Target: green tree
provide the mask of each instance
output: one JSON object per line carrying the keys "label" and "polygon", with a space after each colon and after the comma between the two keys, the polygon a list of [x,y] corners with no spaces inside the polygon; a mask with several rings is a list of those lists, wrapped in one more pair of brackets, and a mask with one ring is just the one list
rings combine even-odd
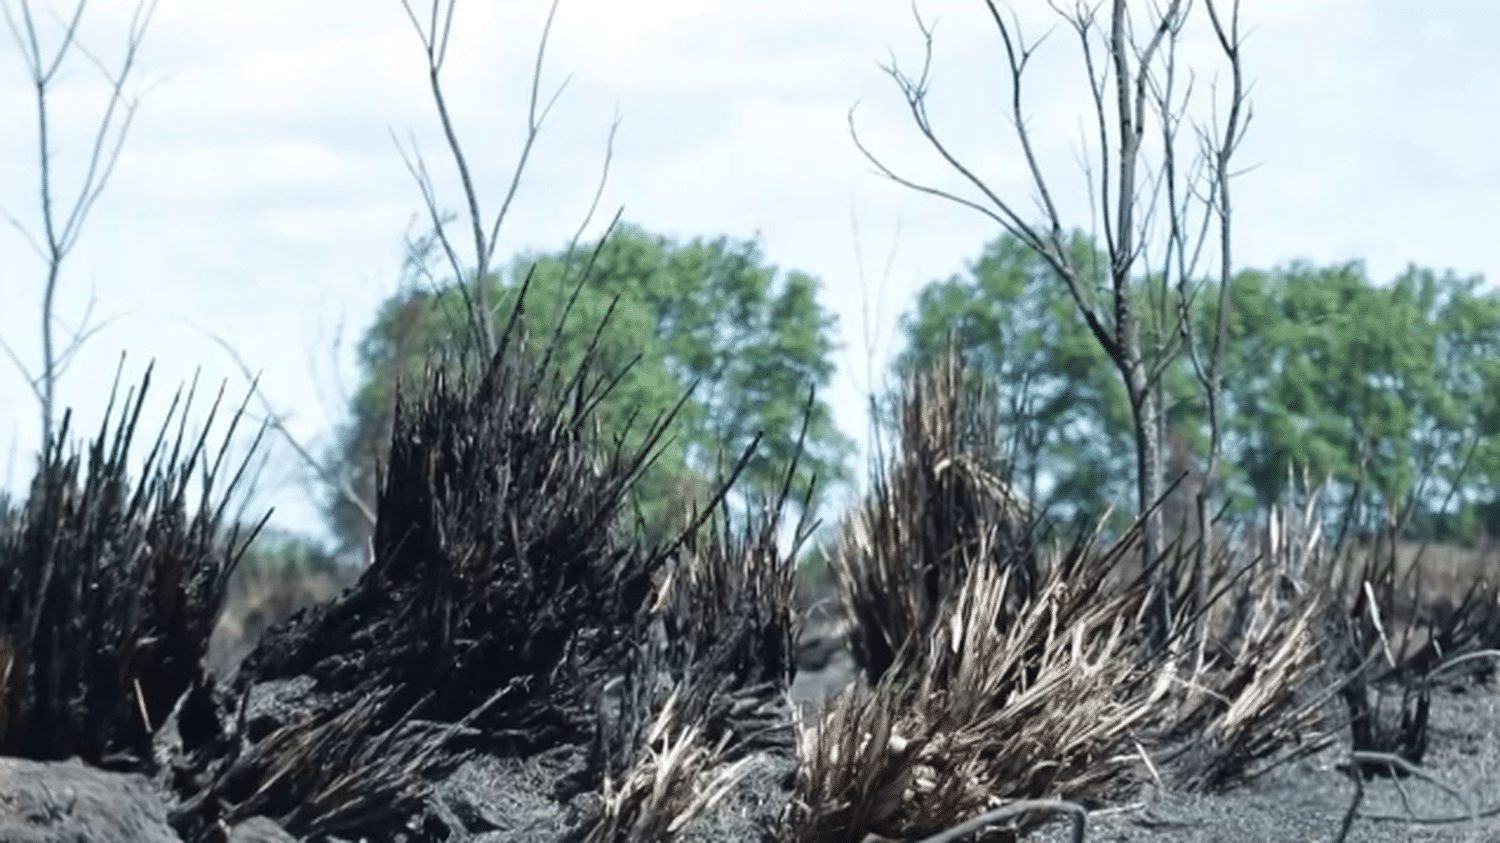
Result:
{"label": "green tree", "polygon": [[[643,433],[646,420],[675,404],[688,388],[697,385],[670,430],[668,446],[637,488],[636,501],[650,534],[659,538],[677,528],[692,505],[706,501],[714,477],[729,469],[760,432],[761,443],[748,462],[739,489],[751,494],[772,494],[796,452],[809,390],[822,390],[833,376],[835,318],[816,301],[817,280],[802,272],[782,272],[765,261],[758,242],[700,238],[683,243],[630,226],[617,227],[595,255],[559,252],[522,255],[488,281],[497,321],[508,318],[523,280],[531,277],[524,310],[531,348],[540,354],[567,307],[555,353],[564,372],[580,362],[606,313],[611,314],[596,351],[603,372],[629,369],[601,408],[601,421],[611,433],[631,440]],[[338,438],[334,460],[355,497],[373,500],[376,468],[387,445],[397,389],[412,389],[445,354],[453,362],[469,331],[464,289],[410,285],[384,303],[358,349],[361,380]],[[818,397],[813,403],[796,482],[807,483],[816,475],[820,491],[848,480],[852,443],[835,428],[827,402]],[[344,550],[361,546],[369,532],[368,517],[345,493],[328,501],[327,517]],[[569,306],[579,278],[585,281]]]}
{"label": "green tree", "polygon": [[1372,283],[1360,262],[1328,267],[1296,262],[1271,272],[1246,272],[1235,278],[1226,362],[1232,436],[1226,450],[1261,504],[1280,499],[1291,470],[1305,470],[1315,479],[1328,478],[1343,502],[1360,489],[1356,507],[1365,520],[1399,514],[1415,500],[1414,519],[1433,530],[1450,489],[1469,522],[1464,530],[1452,522],[1441,539],[1472,531],[1475,508],[1495,499],[1500,466],[1500,421],[1492,397],[1500,388],[1500,295],[1480,292],[1481,279],[1411,267],[1386,287]]}
{"label": "green tree", "polygon": [[[893,363],[898,376],[931,364],[951,341],[966,363],[982,375],[1006,408],[1015,482],[1057,514],[1080,525],[1098,517],[1108,505],[1128,502],[1134,491],[1134,424],[1129,400],[1107,354],[1088,329],[1051,263],[1017,236],[1005,232],[988,244],[963,274],[927,284],[919,294],[915,309],[900,318],[904,345]],[[1178,431],[1173,437],[1201,449],[1201,409],[1187,368],[1168,369],[1162,380],[1169,427]],[[1090,285],[1106,285],[1108,259],[1083,232],[1073,231],[1065,238],[1072,265],[1091,268]],[[1142,314],[1143,343],[1156,346],[1162,322],[1151,308]]]}
{"label": "green tree", "polygon": [[[1291,471],[1331,481],[1331,500],[1347,503],[1358,488],[1357,509],[1366,520],[1412,506],[1414,529],[1426,538],[1471,539],[1481,525],[1493,533],[1500,486],[1500,407],[1490,397],[1500,393],[1500,295],[1482,292],[1482,281],[1413,267],[1387,286],[1374,284],[1360,263],[1323,267],[1294,262],[1273,271],[1242,271],[1231,284],[1223,390],[1224,462],[1219,480],[1233,514],[1281,501]],[[896,361],[898,374],[930,362],[951,338],[968,363],[988,376],[1009,411],[1017,483],[1037,477],[1053,512],[1086,520],[1129,495],[1132,420],[1124,391],[1044,259],[1011,235],[1001,235],[960,275],[928,284],[901,323],[905,344]],[[1204,466],[1208,453],[1207,418],[1188,359],[1180,358],[1161,375],[1170,480]],[[1101,259],[1084,235],[1074,231],[1067,240],[1073,265],[1096,266]],[[1157,345],[1163,320],[1149,307],[1141,322],[1143,344]],[[1196,324],[1215,324],[1217,301],[1206,297],[1194,301]],[[1189,494],[1181,490],[1167,499],[1168,525],[1180,524]]]}

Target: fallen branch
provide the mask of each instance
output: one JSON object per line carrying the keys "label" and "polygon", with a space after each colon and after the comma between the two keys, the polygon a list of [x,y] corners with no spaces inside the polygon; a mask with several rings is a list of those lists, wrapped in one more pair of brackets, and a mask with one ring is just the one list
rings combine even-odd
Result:
{"label": "fallen branch", "polygon": [[1332,843],[1344,843],[1352,826],[1353,821],[1356,817],[1358,808],[1364,798],[1364,778],[1362,769],[1358,763],[1352,763],[1352,768],[1355,785],[1355,792],[1349,807],[1345,813],[1341,823],[1339,832]]}
{"label": "fallen branch", "polygon": [[1087,810],[1077,803],[1058,800],[1021,800],[993,810],[925,839],[919,843],[953,843],[989,825],[1029,812],[1040,812],[1072,815],[1071,843],[1084,843],[1086,830]]}
{"label": "fallen branch", "polygon": [[[1355,769],[1357,787],[1362,778],[1359,772],[1360,764],[1384,764],[1428,782],[1463,805],[1466,811],[1465,815],[1456,817],[1434,818],[1418,817],[1408,809],[1407,815],[1381,814],[1361,814],[1362,818],[1378,821],[1402,821],[1427,824],[1432,824],[1474,821],[1482,817],[1500,814],[1500,806],[1478,811],[1470,799],[1429,771],[1395,754],[1378,752],[1356,751],[1351,754],[1352,765]],[[1354,813],[1357,802],[1351,806],[1350,815]]]}

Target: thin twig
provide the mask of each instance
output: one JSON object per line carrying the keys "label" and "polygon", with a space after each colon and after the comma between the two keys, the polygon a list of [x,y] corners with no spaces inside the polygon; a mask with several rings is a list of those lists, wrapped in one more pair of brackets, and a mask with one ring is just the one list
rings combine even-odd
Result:
{"label": "thin twig", "polygon": [[1351,765],[1355,785],[1355,789],[1351,802],[1342,819],[1339,832],[1334,839],[1333,843],[1344,843],[1347,837],[1357,813],[1358,808],[1364,797],[1363,773],[1360,764],[1355,763]]}
{"label": "thin twig", "polygon": [[[564,261],[565,265],[570,265],[577,246],[596,213],[606,187],[613,159],[615,141],[621,121],[621,115],[617,112],[611,124],[606,142],[606,147],[600,175],[588,209],[582,221],[570,241]],[[618,219],[623,210],[615,215]]]}
{"label": "thin twig", "polygon": [[[1425,781],[1447,794],[1464,807],[1466,814],[1462,819],[1471,821],[1476,820],[1482,815],[1475,807],[1472,800],[1428,770],[1396,754],[1390,753],[1366,751],[1355,751],[1351,753],[1352,766],[1356,768],[1356,778],[1359,778],[1358,767],[1362,764],[1376,764],[1388,766]],[[1366,819],[1404,819],[1399,817],[1365,814]],[[1420,821],[1408,808],[1408,813],[1405,819]]]}
{"label": "thin twig", "polygon": [[986,827],[1019,815],[1034,812],[1070,815],[1072,822],[1071,843],[1084,843],[1088,812],[1080,805],[1073,802],[1057,800],[1023,800],[1000,807],[925,839],[920,843],[952,843]]}
{"label": "thin twig", "polygon": [[[40,236],[7,212],[5,216],[46,264],[40,315],[42,359],[39,372],[32,376],[8,346],[6,352],[27,377],[39,399],[44,452],[55,434],[56,387],[67,362],[93,332],[85,320],[78,327],[69,346],[59,352],[54,335],[57,293],[63,264],[77,242],[86,219],[106,187],[117,164],[140,99],[127,97],[124,91],[156,7],[156,0],[139,0],[129,23],[124,55],[117,70],[112,72],[77,39],[88,0],[78,0],[67,17],[52,13],[62,33],[58,45],[44,57],[42,41],[30,0],[18,0],[15,7],[8,1],[2,7],[8,29],[25,62],[35,97]],[[109,84],[109,96],[94,132],[75,200],[63,211],[57,205],[50,100],[53,84],[65,60],[75,49],[100,70]]]}
{"label": "thin twig", "polygon": [[372,529],[376,523],[376,514],[373,506],[361,498],[353,489],[349,482],[319,460],[290,432],[281,415],[275,411],[254,373],[236,349],[222,338],[201,328],[195,327],[229,355],[249,383],[251,390],[261,403],[265,414],[262,421],[276,431],[310,469],[314,471],[322,482],[358,511]]}
{"label": "thin twig", "polygon": [[[548,42],[560,0],[553,0],[541,32],[531,80],[526,134],[504,197],[486,235],[484,216],[469,161],[456,132],[440,79],[440,74],[451,34],[456,0],[433,0],[427,26],[423,26],[409,0],[400,0],[418,34],[427,58],[429,85],[441,127],[463,191],[469,224],[474,242],[474,290],[470,307],[471,328],[483,356],[487,357],[494,352],[495,339],[488,278],[502,224],[508,214],[545,119],[566,87],[568,80],[560,84],[545,104],[540,104],[540,83]],[[443,246],[455,275],[455,283],[462,283],[464,270],[444,230],[442,215],[438,210],[433,182],[413,141],[410,154],[397,143],[403,159],[418,185],[438,239]]]}

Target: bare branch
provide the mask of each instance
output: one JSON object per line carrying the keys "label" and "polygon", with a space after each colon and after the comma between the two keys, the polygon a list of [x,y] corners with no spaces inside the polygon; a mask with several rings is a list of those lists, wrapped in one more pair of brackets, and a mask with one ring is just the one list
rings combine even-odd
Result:
{"label": "bare branch", "polygon": [[0,208],[0,214],[3,214],[8,223],[17,231],[32,249],[35,254],[45,262],[49,259],[46,251],[41,244],[19,219]]}
{"label": "bare branch", "polygon": [[[1097,179],[1100,212],[1103,216],[1106,250],[1112,257],[1116,251],[1116,233],[1113,219],[1109,210],[1112,203],[1111,160],[1108,124],[1108,109],[1105,98],[1108,80],[1108,71],[1097,68],[1091,35],[1094,30],[1097,8],[1079,4],[1071,15],[1059,11],[1071,24],[1079,40],[1089,85],[1098,144],[1099,168]],[[1096,178],[1090,172],[1089,179]]]}
{"label": "bare branch", "polygon": [[[894,62],[882,67],[900,89],[914,120],[924,137],[945,162],[981,193],[995,210],[990,210],[970,200],[961,203],[982,211],[1017,236],[1052,258],[1058,257],[1047,250],[1049,241],[1043,237],[982,179],[959,160],[938,137],[927,112],[926,105],[933,52],[933,30],[917,14],[916,19],[924,40],[923,66],[920,74],[915,80],[902,72]],[[849,117],[851,130],[862,153],[887,177],[894,177],[893,173],[869,152],[860,141],[853,124],[852,109]],[[925,191],[943,196],[943,191]],[[903,180],[896,179],[900,183],[909,184]]]}
{"label": "bare branch", "polygon": [[1087,811],[1078,803],[1056,800],[1020,800],[995,809],[938,834],[926,838],[920,843],[952,843],[965,839],[984,828],[1014,817],[1033,812],[1066,814],[1072,817],[1070,843],[1083,843],[1086,833]]}
{"label": "bare branch", "polygon": [[[1447,794],[1465,808],[1464,820],[1475,821],[1482,815],[1470,798],[1428,770],[1394,753],[1363,751],[1355,751],[1350,754],[1353,766],[1357,767],[1363,764],[1383,765],[1423,780]],[[1425,819],[1410,813],[1404,817],[1391,815],[1363,814],[1363,818],[1377,820],[1403,819],[1416,822],[1448,822],[1456,820],[1448,818]]]}
{"label": "bare branch", "polygon": [[[1045,37],[1028,46],[1020,36],[1018,20],[1015,26],[1016,34],[1012,37],[1012,29],[1005,24],[992,0],[988,0],[987,5],[1004,45],[1012,81],[1011,118],[1028,165],[1036,189],[1050,225],[1053,245],[1062,252],[1061,242],[1062,230],[1061,218],[1041,170],[1031,142],[1022,107],[1022,80],[1026,65]],[[931,39],[928,35],[929,53]]]}
{"label": "bare branch", "polygon": [[467,285],[463,283],[464,271],[463,265],[451,240],[447,234],[446,224],[452,217],[439,209],[436,191],[424,160],[417,150],[414,138],[410,140],[410,153],[401,146],[393,131],[392,138],[409,172],[418,186],[432,227],[433,237],[441,247],[453,274],[454,283],[464,298],[472,336],[483,344],[485,335],[483,309],[476,304]]}
{"label": "bare branch", "polygon": [[[912,79],[893,64],[882,66],[901,91],[914,120],[923,136],[947,163],[987,199],[989,206],[952,192],[913,181],[896,173],[864,144],[854,123],[854,108],[848,115],[851,137],[862,155],[886,178],[916,191],[946,199],[979,212],[992,219],[1043,257],[1065,283],[1071,296],[1097,340],[1108,350],[1114,345],[1113,339],[1087,300],[1082,289],[1083,279],[1071,260],[1060,233],[1060,223],[1053,219],[1051,232],[1045,236],[1023,218],[981,178],[958,159],[937,135],[926,110],[926,99],[932,51],[932,30],[918,17],[925,44],[923,70],[918,79]],[[1028,51],[1017,45],[1012,64],[1018,74],[1024,67]],[[1025,136],[1024,122],[1018,120],[1018,132]],[[1039,169],[1034,170],[1040,180]]]}
{"label": "bare branch", "polygon": [[[493,347],[493,329],[489,322],[487,288],[483,264],[487,251],[478,198],[467,160],[456,134],[440,81],[440,73],[445,57],[457,0],[447,0],[446,11],[441,14],[442,24],[437,23],[444,0],[432,0],[430,27],[425,30],[419,25],[408,0],[401,0],[417,30],[428,60],[429,85],[441,126],[460,180],[467,206],[474,244],[476,266],[474,286],[475,305],[470,313],[475,337],[480,344],[482,355],[487,356]],[[463,270],[441,226],[432,183],[413,141],[413,149],[417,167],[409,159],[406,164],[417,180],[440,237],[455,269],[455,284],[463,285]]]}
{"label": "bare branch", "polygon": [[0,347],[21,375],[39,402],[45,401],[45,397],[41,387],[41,378],[32,374],[9,344],[0,336]]}
{"label": "bare branch", "polygon": [[[540,105],[540,82],[548,41],[560,0],[553,0],[541,33],[532,75],[526,133],[509,185],[487,234],[480,202],[468,159],[459,140],[440,80],[440,74],[447,52],[457,0],[432,0],[428,24],[424,29],[409,0],[400,0],[418,34],[427,58],[429,86],[448,148],[459,177],[474,245],[474,287],[471,308],[471,323],[482,354],[488,356],[495,346],[488,280],[501,226],[508,214],[545,118],[567,85],[566,79],[544,104]],[[455,283],[462,285],[465,273],[442,228],[441,216],[437,211],[433,186],[413,142],[411,155],[402,153],[409,170],[417,180],[431,218],[455,271]]]}
{"label": "bare branch", "polygon": [[[57,383],[67,362],[92,332],[85,321],[73,334],[72,344],[59,353],[54,335],[56,297],[63,263],[79,239],[87,216],[106,187],[118,161],[139,101],[125,96],[125,86],[134,69],[138,53],[156,6],[155,0],[139,0],[127,31],[125,51],[117,70],[111,71],[77,39],[88,0],[78,0],[67,18],[53,14],[62,34],[57,46],[45,56],[31,0],[3,3],[5,21],[27,67],[36,107],[39,218],[41,234],[37,235],[7,212],[5,216],[46,264],[41,305],[42,364],[33,384],[38,389],[44,449],[53,438]],[[99,69],[109,83],[109,97],[92,138],[77,196],[64,211],[57,206],[49,97],[55,76],[75,49]],[[13,350],[6,349],[16,363]]]}
{"label": "bare branch", "polygon": [[251,391],[260,402],[264,412],[262,422],[275,430],[296,453],[305,465],[315,473],[321,482],[357,510],[371,528],[375,527],[376,519],[374,507],[359,497],[345,478],[339,477],[335,471],[314,456],[290,431],[285,422],[284,416],[274,409],[259,382],[259,376],[254,373],[237,350],[220,336],[193,325],[197,329],[222,349],[230,357],[247,381]]}
{"label": "bare branch", "polygon": [[[565,78],[538,114],[538,102],[541,76],[548,42],[560,0],[553,0],[540,36],[533,72],[528,109],[527,133],[505,196],[491,226],[487,250],[482,256],[481,267],[487,267],[492,261],[500,227],[508,212],[519,186],[525,167],[545,119],[565,89],[572,76]],[[611,128],[611,143],[615,132]]]}
{"label": "bare branch", "polygon": [[[604,158],[599,179],[588,209],[582,221],[570,241],[564,263],[570,264],[577,245],[596,213],[606,187],[613,158],[615,141],[622,118],[617,111],[612,121],[607,138]],[[621,212],[617,212],[614,220],[618,221]]]}
{"label": "bare branch", "polygon": [[[1196,509],[1200,535],[1211,536],[1208,515],[1208,496],[1217,479],[1223,434],[1221,421],[1223,378],[1221,367],[1226,348],[1233,278],[1231,177],[1230,162],[1247,129],[1250,111],[1244,84],[1240,50],[1242,43],[1239,27],[1239,1],[1234,0],[1228,30],[1224,25],[1214,0],[1205,0],[1206,8],[1220,47],[1230,67],[1231,77],[1230,105],[1222,133],[1215,137],[1211,131],[1199,131],[1202,157],[1210,159],[1208,206],[1219,221],[1219,246],[1218,295],[1213,327],[1213,343],[1207,362],[1199,360],[1195,338],[1185,336],[1190,359],[1199,379],[1206,406],[1209,426],[1209,447],[1203,487],[1199,490]],[[1206,229],[1210,217],[1206,211],[1203,222]],[[1184,318],[1184,324],[1191,325],[1191,320]]]}
{"label": "bare branch", "polygon": [[58,355],[55,364],[55,371],[59,377],[66,372],[77,353],[89,339],[118,320],[119,316],[113,316],[97,324],[91,324],[94,312],[98,301],[96,292],[91,292],[89,300],[81,317],[77,328],[70,328],[59,316],[55,320],[71,335],[68,343]]}

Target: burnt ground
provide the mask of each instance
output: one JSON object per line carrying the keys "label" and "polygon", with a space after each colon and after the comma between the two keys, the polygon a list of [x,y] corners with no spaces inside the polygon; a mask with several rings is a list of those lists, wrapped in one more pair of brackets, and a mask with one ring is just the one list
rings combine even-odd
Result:
{"label": "burnt ground", "polygon": [[[1096,601],[1128,540],[1096,553],[1078,543],[1049,570],[1057,605],[1009,591],[1011,565],[1029,590],[1035,551],[981,461],[951,461],[934,444],[956,429],[962,385],[952,377],[937,384],[950,397],[919,419],[909,461],[874,506],[876,559],[840,581],[859,583],[851,616],[873,623],[851,638],[863,663],[890,668],[894,641],[905,666],[960,651],[958,633],[909,650],[914,635],[960,627],[985,656],[937,666],[919,688],[973,688],[980,704],[1023,687],[1052,689],[1007,720],[922,707],[951,695],[899,693],[849,701],[804,762],[806,801],[797,798],[795,713],[786,697],[795,659],[803,671],[791,693],[806,706],[853,679],[852,660],[832,636],[794,648],[795,567],[778,545],[792,469],[778,499],[736,521],[725,504],[666,547],[646,540],[625,514],[631,488],[669,424],[655,421],[639,446],[594,441],[602,428],[587,416],[612,379],[535,370],[522,345],[506,345],[475,379],[437,374],[426,397],[400,406],[379,497],[372,563],[338,596],[263,630],[236,671],[221,683],[202,668],[233,570],[259,527],[228,522],[230,493],[210,494],[216,474],[246,475],[169,418],[136,481],[124,472],[145,384],[83,453],[52,443],[24,508],[0,504],[0,689],[0,761],[0,817],[0,840],[371,841],[703,841],[860,838],[871,827],[912,842],[1001,801],[1056,793],[1112,793],[1145,775],[1117,737],[1153,715],[1154,695],[1115,715],[1089,704],[1111,687],[1097,680],[1040,683],[1055,620],[1076,637],[1103,637],[1107,681],[1141,685],[1140,648],[1117,648],[1119,618],[1143,617],[1148,586]],[[1337,768],[1348,750],[1337,748],[1224,797],[1157,796],[1097,812],[1089,840],[1333,840],[1356,782]],[[1473,689],[1436,698],[1427,768],[1467,797],[1420,780],[1371,782],[1352,840],[1500,839],[1500,818],[1474,817],[1499,800],[1495,737],[1500,694]],[[1237,717],[1260,668],[1273,678],[1256,688],[1278,703],[1304,685],[1302,672],[1265,661],[1271,645],[1288,644],[1291,662],[1317,655],[1307,624],[1290,637],[1257,637],[1239,671],[1192,684],[1187,698],[1231,699]],[[933,816],[910,822],[890,800],[913,781],[919,751],[942,770],[952,747],[988,765],[945,780]],[[937,567],[998,518],[1021,544],[979,542],[1003,554],[963,571]],[[1270,752],[1308,725],[1299,719],[1256,720],[1253,712],[1238,722],[1272,726]],[[992,637],[1014,597],[1032,622],[1016,639]],[[872,739],[909,715],[931,724],[916,740]],[[929,581],[976,597],[945,617]],[[1286,552],[1263,571],[1283,578],[1309,561]],[[922,584],[913,578],[907,536],[924,536]],[[705,795],[746,769],[732,799],[711,806]],[[267,601],[263,618],[241,617],[241,638],[289,606]],[[1083,750],[1029,757],[1077,731]],[[1161,739],[1173,749],[1200,729],[1197,717]],[[1392,604],[1395,574],[1389,565],[1371,573]],[[1117,718],[1106,741],[1080,716]],[[1290,616],[1267,608],[1268,630]],[[1378,652],[1361,631],[1356,652]]]}
{"label": "burnt ground", "polygon": [[[1500,689],[1493,680],[1488,684],[1455,684],[1433,693],[1430,741],[1423,767],[1435,780],[1470,801],[1468,805],[1431,782],[1416,777],[1367,779],[1359,811],[1345,840],[1354,841],[1500,841]],[[1239,843],[1243,841],[1336,841],[1356,788],[1346,766],[1349,750],[1347,738],[1316,755],[1274,769],[1245,788],[1214,796],[1149,792],[1126,804],[1099,808],[1090,814],[1086,839],[1091,843]],[[829,646],[798,673],[791,691],[795,700],[807,707],[855,680],[855,666],[846,651]],[[1061,843],[1069,839],[1069,824],[1060,820],[1029,835],[1029,840]],[[1468,821],[1469,805],[1481,816]]]}
{"label": "burnt ground", "polygon": [[[1434,694],[1429,749],[1423,766],[1436,780],[1467,798],[1477,813],[1495,812],[1475,820],[1452,821],[1467,814],[1469,807],[1430,782],[1409,776],[1403,780],[1381,777],[1365,782],[1363,801],[1346,839],[1350,841],[1500,841],[1500,692],[1494,687],[1471,687],[1465,691],[1446,689]],[[1089,841],[1145,841],[1179,843],[1262,840],[1328,841],[1336,839],[1356,788],[1344,765],[1349,751],[1345,742],[1306,760],[1281,767],[1245,789],[1221,795],[1203,796],[1150,795],[1142,802],[1090,818]],[[1059,826],[1036,836],[1040,840],[1066,840],[1065,830]],[[1434,823],[1412,822],[1409,817],[1446,820]]]}

